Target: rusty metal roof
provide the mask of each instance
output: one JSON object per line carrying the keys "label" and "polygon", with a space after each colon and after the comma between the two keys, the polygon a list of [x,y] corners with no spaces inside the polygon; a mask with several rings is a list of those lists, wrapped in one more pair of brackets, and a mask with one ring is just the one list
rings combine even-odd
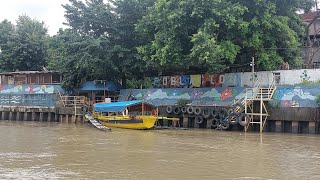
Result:
{"label": "rusty metal roof", "polygon": [[55,73],[60,73],[57,71],[17,71],[13,72],[4,72],[0,73],[0,75],[7,75],[22,74],[40,74]]}

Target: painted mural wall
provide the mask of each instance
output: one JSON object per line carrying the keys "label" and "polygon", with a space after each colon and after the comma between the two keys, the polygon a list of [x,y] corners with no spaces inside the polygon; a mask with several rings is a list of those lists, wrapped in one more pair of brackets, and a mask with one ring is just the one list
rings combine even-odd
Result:
{"label": "painted mural wall", "polygon": [[277,80],[277,84],[282,86],[289,85],[296,85],[300,84],[304,82],[316,82],[320,81],[320,69],[301,69],[299,70],[289,70],[267,71],[262,71],[254,73],[249,72],[237,73],[215,74],[207,74],[185,75],[162,76],[156,77],[149,77],[144,80],[150,82],[153,88],[205,88],[228,87],[251,87],[258,79],[261,86],[269,86],[272,82],[275,76]]}
{"label": "painted mural wall", "polygon": [[64,91],[60,85],[40,85],[27,84],[23,85],[0,85],[0,105],[3,106],[37,106],[50,107],[54,107],[57,101],[56,94],[60,92],[63,93]]}
{"label": "painted mural wall", "polygon": [[[217,88],[173,88],[151,89],[136,89],[132,90],[126,89],[120,91],[120,101],[126,100],[125,97],[129,97],[129,93],[137,99],[143,100],[150,103],[154,105],[173,105],[177,103],[179,99],[186,99],[191,100],[193,105],[208,105],[227,106],[231,105],[234,101],[245,97],[245,87],[219,87]],[[317,95],[320,95],[320,86],[278,86],[273,97],[273,100],[268,103],[274,107],[317,107],[317,104],[315,100]]]}

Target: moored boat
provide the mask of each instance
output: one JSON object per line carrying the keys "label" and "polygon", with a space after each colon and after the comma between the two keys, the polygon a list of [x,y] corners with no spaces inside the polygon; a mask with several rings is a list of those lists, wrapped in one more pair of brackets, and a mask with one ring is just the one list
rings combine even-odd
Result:
{"label": "moored boat", "polygon": [[148,129],[153,128],[157,119],[157,108],[151,105],[140,100],[135,100],[133,101],[128,101],[109,103],[102,103],[94,104],[93,109],[93,113],[94,117],[100,121],[104,125],[108,127],[114,127],[132,129]]}

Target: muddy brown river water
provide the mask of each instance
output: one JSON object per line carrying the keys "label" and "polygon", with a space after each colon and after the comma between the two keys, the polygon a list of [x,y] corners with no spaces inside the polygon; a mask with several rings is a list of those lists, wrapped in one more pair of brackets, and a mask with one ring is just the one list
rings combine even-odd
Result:
{"label": "muddy brown river water", "polygon": [[289,134],[260,134],[191,129],[187,130],[153,130],[145,131],[118,129],[114,128],[112,132],[103,132],[90,127],[86,124],[34,122],[0,121],[0,179],[144,179],[148,180],[155,179],[246,179],[320,179],[320,136]]}

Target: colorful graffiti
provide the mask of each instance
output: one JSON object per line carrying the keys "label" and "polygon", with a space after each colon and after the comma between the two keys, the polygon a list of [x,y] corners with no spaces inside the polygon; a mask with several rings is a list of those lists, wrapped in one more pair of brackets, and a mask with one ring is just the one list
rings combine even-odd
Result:
{"label": "colorful graffiti", "polygon": [[311,77],[309,76],[307,70],[304,70],[301,76],[299,77],[303,80],[301,81],[309,81]]}
{"label": "colorful graffiti", "polygon": [[25,84],[23,85],[0,85],[0,105],[5,106],[37,106],[50,107],[54,107],[56,103],[56,93],[61,92],[59,93],[63,93],[65,92],[60,85],[41,85]]}
{"label": "colorful graffiti", "polygon": [[273,101],[269,103],[275,107],[317,107],[317,106],[316,100],[315,102],[316,96],[320,94],[320,90],[319,86],[282,86],[277,88],[273,97]]}
{"label": "colorful graffiti", "polygon": [[211,87],[221,87],[224,82],[224,75],[214,75],[206,74],[200,75],[202,74],[198,74],[194,75],[178,75],[170,76],[150,77],[146,77],[146,79],[150,79],[152,83],[153,88],[190,88]]}
{"label": "colorful graffiti", "polygon": [[[240,96],[238,92],[242,92],[244,88],[236,87],[238,88],[174,88],[152,89],[139,89],[129,90],[125,89],[120,91],[120,97],[126,97],[129,92],[137,99],[142,99],[152,104],[157,105],[162,105],[175,104],[180,99],[191,99],[193,104],[209,104],[214,105],[212,104],[223,105],[229,105],[236,96]],[[124,98],[119,100],[125,100]]]}
{"label": "colorful graffiti", "polygon": [[40,85],[26,84],[24,85],[0,85],[0,94],[51,94],[60,92],[64,92],[64,90],[58,85]]}
{"label": "colorful graffiti", "polygon": [[[131,94],[138,99],[142,99],[152,104],[157,105],[171,105],[176,104],[179,99],[187,99],[191,100],[193,104],[205,104],[227,106],[232,104],[236,100],[241,99],[245,97],[245,88],[239,87],[228,87],[224,88],[223,87],[219,88],[174,88],[152,89],[135,89],[131,91]],[[275,92],[273,96],[273,100],[268,103],[274,107],[317,107],[317,103],[315,102],[316,96],[320,94],[320,86],[279,86]],[[120,91],[120,97],[127,97],[130,90],[125,89]],[[119,100],[125,100],[124,98]]]}

